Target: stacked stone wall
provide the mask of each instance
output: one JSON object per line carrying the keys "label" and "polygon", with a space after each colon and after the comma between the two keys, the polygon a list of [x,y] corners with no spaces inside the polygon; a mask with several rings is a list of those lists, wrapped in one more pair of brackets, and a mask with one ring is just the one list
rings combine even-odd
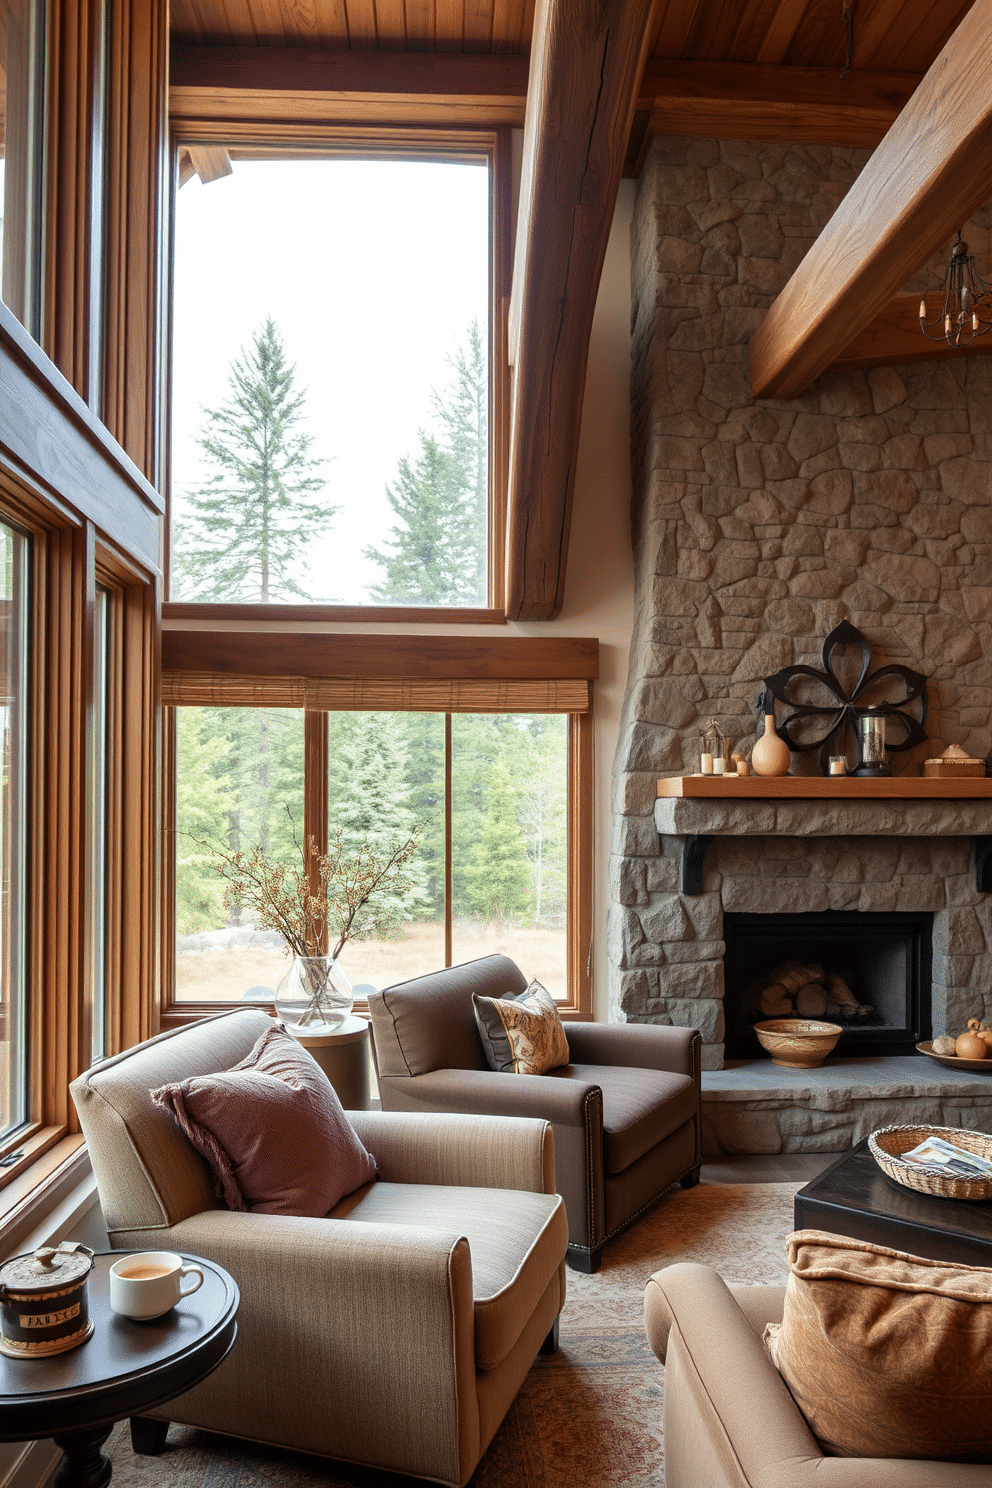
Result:
{"label": "stacked stone wall", "polygon": [[[710,1068],[722,1061],[722,908],[813,910],[832,907],[936,909],[941,960],[934,970],[942,1018],[992,1007],[992,914],[975,888],[968,838],[940,844],[849,838],[813,845],[800,838],[724,840],[712,849],[704,895],[693,900],[678,893],[677,841],[661,842],[653,820],[656,776],[698,768],[698,737],[703,720],[715,715],[733,741],[754,739],[755,703],[763,677],[794,662],[818,663],[824,636],[844,618],[869,636],[876,664],[898,661],[929,676],[929,738],[985,757],[992,746],[992,361],[967,357],[825,374],[799,399],[753,401],[748,390],[748,339],[866,161],[861,150],[670,138],[655,140],[639,184],[632,246],[634,337],[632,392],[637,606],[625,716],[616,763],[610,950],[616,1011],[628,1019],[696,1024],[703,1029]],[[989,239],[984,218],[965,234],[982,250]],[[931,741],[897,764],[912,769],[935,748]],[[796,756],[792,772],[816,772],[815,756]],[[937,283],[937,261],[911,287]]]}

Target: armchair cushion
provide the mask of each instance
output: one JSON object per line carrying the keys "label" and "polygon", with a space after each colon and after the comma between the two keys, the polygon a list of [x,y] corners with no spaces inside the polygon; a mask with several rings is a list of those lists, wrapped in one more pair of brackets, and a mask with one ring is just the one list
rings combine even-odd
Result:
{"label": "armchair cushion", "polygon": [[218,1193],[230,1210],[317,1217],[324,1215],[346,1194],[375,1177],[375,1163],[348,1122],[333,1087],[317,1064],[280,1024],[273,1025],[262,1034],[246,1058],[232,1068],[162,1086],[150,1093],[155,1103],[171,1114],[178,1126],[211,1167]]}
{"label": "armchair cushion", "polygon": [[574,1079],[579,1082],[598,1085],[602,1091],[604,1168],[609,1175],[622,1173],[657,1144],[695,1117],[698,1107],[697,1086],[690,1077],[652,1069],[574,1064],[551,1074],[552,1078]]}
{"label": "armchair cushion", "polygon": [[765,1335],[771,1356],[814,1433],[829,1453],[843,1457],[904,1457],[989,1463],[992,1459],[992,1428],[987,1407],[992,1388],[992,1270],[919,1258],[873,1244],[813,1230],[795,1231],[786,1241],[790,1267],[782,1324],[770,1324]]}
{"label": "armchair cushion", "polygon": [[340,1201],[328,1218],[381,1226],[422,1226],[429,1231],[448,1231],[468,1239],[471,1259],[476,1366],[487,1370],[503,1362],[517,1341],[524,1321],[529,1318],[558,1272],[569,1232],[564,1204],[560,1196],[520,1191],[378,1182],[362,1188]]}
{"label": "armchair cushion", "polygon": [[532,981],[524,993],[504,998],[496,998],[473,994],[475,1017],[490,1068],[501,1073],[541,1075],[569,1063],[568,1043],[554,999],[539,982]]}

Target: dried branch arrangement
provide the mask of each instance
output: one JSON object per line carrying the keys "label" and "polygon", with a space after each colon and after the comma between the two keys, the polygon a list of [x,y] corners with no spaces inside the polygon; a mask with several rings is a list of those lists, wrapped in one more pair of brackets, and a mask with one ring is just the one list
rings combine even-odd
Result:
{"label": "dried branch arrangement", "polygon": [[329,955],[336,960],[347,941],[366,939],[393,930],[399,918],[395,899],[413,887],[413,879],[403,870],[418,849],[417,829],[404,841],[396,841],[384,854],[369,847],[346,849],[341,831],[332,836],[327,853],[320,853],[312,836],[300,847],[301,865],[295,869],[269,859],[260,845],[250,851],[230,850],[194,839],[213,853],[218,873],[226,880],[225,901],[227,907],[251,912],[260,928],[277,931],[297,957]]}

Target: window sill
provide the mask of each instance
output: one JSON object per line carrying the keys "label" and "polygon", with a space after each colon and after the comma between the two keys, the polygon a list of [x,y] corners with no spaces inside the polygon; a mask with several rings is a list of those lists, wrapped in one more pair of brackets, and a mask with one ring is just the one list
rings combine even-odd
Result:
{"label": "window sill", "polygon": [[0,1255],[11,1253],[19,1237],[27,1233],[39,1223],[44,1213],[52,1208],[78,1183],[89,1167],[89,1160],[82,1135],[77,1134],[51,1140],[58,1130],[50,1127],[46,1132],[34,1133],[31,1142],[47,1136],[50,1144],[24,1168],[16,1172],[0,1191]]}

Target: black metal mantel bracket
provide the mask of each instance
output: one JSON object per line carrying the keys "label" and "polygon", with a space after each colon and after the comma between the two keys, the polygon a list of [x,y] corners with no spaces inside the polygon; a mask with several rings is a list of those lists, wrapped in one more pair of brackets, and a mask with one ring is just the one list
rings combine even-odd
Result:
{"label": "black metal mantel bracket", "polygon": [[[706,853],[713,839],[713,835],[699,834],[687,835],[683,840],[681,862],[681,892],[688,896],[697,896],[703,894],[703,870]],[[992,846],[992,839],[983,839],[988,840]]]}
{"label": "black metal mantel bracket", "polygon": [[976,885],[978,893],[992,893],[992,836],[975,836],[975,850]]}

